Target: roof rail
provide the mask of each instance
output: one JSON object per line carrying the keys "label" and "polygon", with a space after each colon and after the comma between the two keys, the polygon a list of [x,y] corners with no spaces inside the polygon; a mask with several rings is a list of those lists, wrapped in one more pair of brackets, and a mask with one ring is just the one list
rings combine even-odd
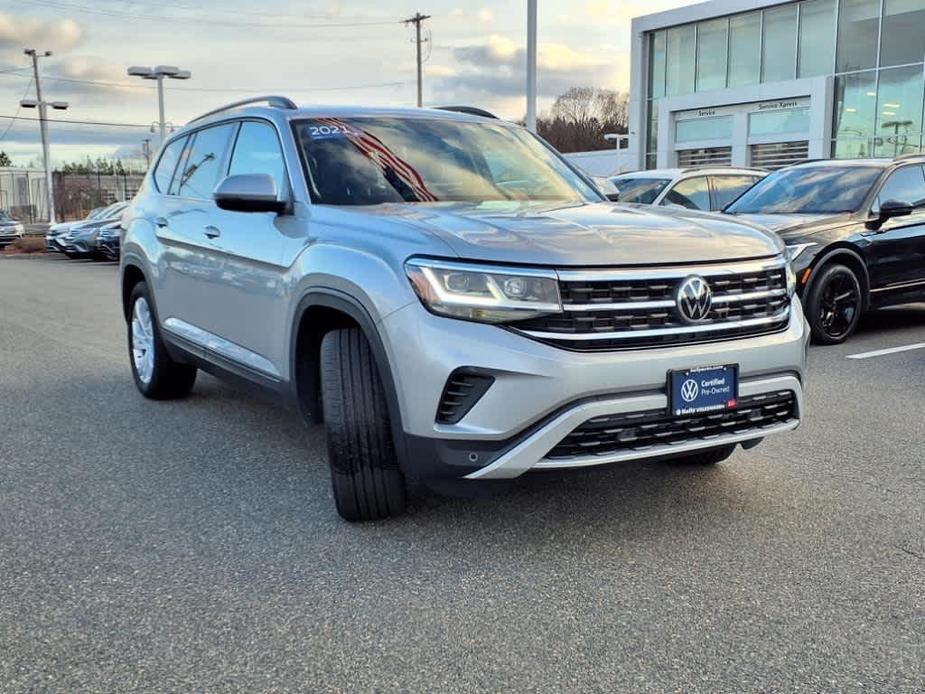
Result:
{"label": "roof rail", "polygon": [[282,109],[292,110],[297,109],[297,105],[288,97],[275,95],[262,96],[252,97],[233,102],[207,112],[189,121],[191,123],[221,112],[250,104],[266,102],[269,106]]}
{"label": "roof rail", "polygon": [[461,113],[471,115],[494,119],[498,119],[498,117],[489,111],[476,107],[462,105],[460,106],[445,106],[437,107],[437,110],[441,110]]}
{"label": "roof rail", "polygon": [[901,160],[925,158],[925,152],[916,152],[914,153],[909,153],[898,155],[893,158],[893,161],[897,161]]}
{"label": "roof rail", "polygon": [[749,171],[769,172],[769,169],[764,167],[750,166],[736,166],[724,164],[705,164],[680,168],[680,173],[684,174],[696,172],[706,169],[729,169],[742,171],[751,170]]}

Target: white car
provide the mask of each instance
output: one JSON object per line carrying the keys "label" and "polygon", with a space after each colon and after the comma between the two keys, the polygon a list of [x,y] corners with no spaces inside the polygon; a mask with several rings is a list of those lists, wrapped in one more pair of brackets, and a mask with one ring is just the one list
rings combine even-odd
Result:
{"label": "white car", "polygon": [[20,222],[14,219],[4,210],[0,210],[0,249],[23,237],[24,233],[24,225]]}
{"label": "white car", "polygon": [[619,189],[619,202],[653,205],[674,206],[705,211],[717,211],[722,209],[768,173],[764,170],[745,168],[717,167],[683,168],[645,170],[615,176],[608,179]]}

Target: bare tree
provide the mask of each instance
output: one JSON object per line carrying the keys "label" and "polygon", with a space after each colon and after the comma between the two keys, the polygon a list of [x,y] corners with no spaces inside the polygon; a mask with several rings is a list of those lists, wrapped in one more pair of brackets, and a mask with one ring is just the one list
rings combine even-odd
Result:
{"label": "bare tree", "polygon": [[603,149],[607,147],[602,135],[606,133],[627,133],[628,94],[594,87],[572,87],[556,99],[549,112],[539,119],[537,125],[538,133],[562,152],[585,151]]}

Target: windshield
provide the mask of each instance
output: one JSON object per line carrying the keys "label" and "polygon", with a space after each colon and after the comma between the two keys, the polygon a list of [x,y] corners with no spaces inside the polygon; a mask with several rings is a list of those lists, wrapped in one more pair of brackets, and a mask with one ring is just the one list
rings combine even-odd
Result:
{"label": "windshield", "polygon": [[600,196],[538,139],[522,129],[503,125],[424,118],[360,118],[322,118],[295,122],[294,129],[308,175],[312,201],[320,204],[343,205],[370,205],[386,203],[473,202],[512,200],[599,201]]}
{"label": "windshield", "polygon": [[758,182],[723,211],[732,214],[800,214],[854,212],[860,208],[869,191],[881,174],[882,168],[863,166],[820,166],[785,169],[772,173]]}
{"label": "windshield", "polygon": [[619,191],[619,201],[627,203],[652,204],[661,192],[669,183],[671,179],[660,178],[618,177],[611,180]]}
{"label": "windshield", "polygon": [[3,210],[0,210],[0,221],[14,221],[7,211]]}

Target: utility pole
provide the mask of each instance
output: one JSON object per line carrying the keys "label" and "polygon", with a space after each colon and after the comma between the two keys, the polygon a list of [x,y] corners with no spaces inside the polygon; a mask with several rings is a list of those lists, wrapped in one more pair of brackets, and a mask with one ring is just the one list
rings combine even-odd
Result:
{"label": "utility pole", "polygon": [[40,53],[35,49],[30,48],[24,50],[24,54],[30,56],[32,61],[36,94],[36,100],[23,100],[20,106],[29,107],[37,107],[39,112],[40,129],[46,182],[49,224],[56,224],[53,184],[53,176],[51,168],[49,149],[46,106],[51,105],[57,109],[64,110],[68,105],[64,102],[56,102],[50,105],[44,101],[42,95],[38,62],[39,57],[49,57],[53,54],[49,50]]}
{"label": "utility pole", "polygon": [[527,101],[526,126],[532,132],[536,133],[536,115],[537,81],[536,71],[537,67],[537,0],[527,0],[527,35],[526,78],[526,97]]}
{"label": "utility pole", "polygon": [[417,106],[422,108],[422,48],[421,25],[424,20],[431,18],[431,15],[422,15],[419,11],[412,17],[404,21],[406,25],[413,23],[415,26],[416,36],[415,40],[416,44],[417,84]]}

